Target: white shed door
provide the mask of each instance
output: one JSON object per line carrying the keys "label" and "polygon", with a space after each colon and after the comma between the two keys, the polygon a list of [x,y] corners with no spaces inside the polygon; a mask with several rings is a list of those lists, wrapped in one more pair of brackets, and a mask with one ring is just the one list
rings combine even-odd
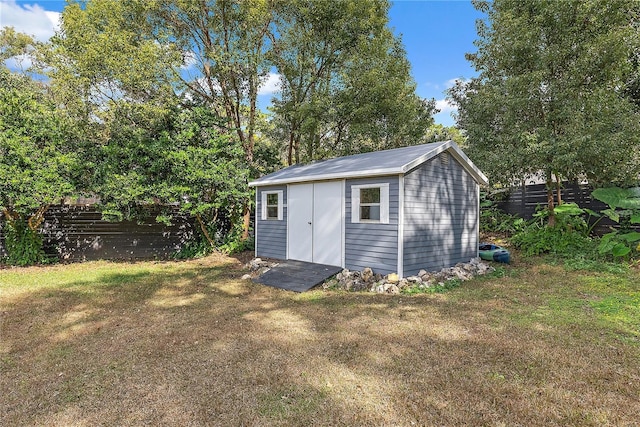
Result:
{"label": "white shed door", "polygon": [[291,259],[338,266],[342,266],[342,237],[343,205],[344,195],[342,181],[321,183],[290,185],[288,192],[289,259]]}
{"label": "white shed door", "polygon": [[288,226],[288,258],[296,260],[311,262],[313,261],[312,255],[313,251],[312,241],[313,209],[313,184],[289,185],[287,198]]}

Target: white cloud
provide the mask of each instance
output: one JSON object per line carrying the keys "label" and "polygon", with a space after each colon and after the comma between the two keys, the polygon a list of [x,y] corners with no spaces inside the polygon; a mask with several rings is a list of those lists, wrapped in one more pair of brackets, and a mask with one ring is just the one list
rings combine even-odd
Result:
{"label": "white cloud", "polygon": [[183,65],[180,67],[184,70],[187,70],[193,68],[197,65],[199,61],[198,57],[195,52],[191,51],[190,51],[183,53]]}
{"label": "white cloud", "polygon": [[[204,77],[198,77],[193,80],[192,83],[199,87],[201,91],[211,95],[211,89],[208,80]],[[221,87],[219,83],[213,79],[212,80],[213,91],[217,95],[221,95]]]}
{"label": "white cloud", "polygon": [[440,112],[441,113],[451,113],[457,111],[457,106],[450,102],[449,100],[445,99],[439,99],[441,100],[436,100],[436,107]]}
{"label": "white cloud", "polygon": [[270,72],[266,76],[261,83],[258,93],[258,95],[264,95],[273,94],[279,92],[281,88],[281,78],[279,74]]}
{"label": "white cloud", "polygon": [[4,0],[0,2],[0,27],[14,27],[17,31],[31,35],[40,41],[47,41],[60,27],[61,14],[59,12],[47,11],[37,4],[28,4],[20,5],[16,4],[15,0]]}
{"label": "white cloud", "polygon": [[452,78],[445,82],[445,85],[447,89],[454,87],[456,84],[456,83],[460,81],[460,82],[465,83],[469,81],[469,79],[463,78]]}

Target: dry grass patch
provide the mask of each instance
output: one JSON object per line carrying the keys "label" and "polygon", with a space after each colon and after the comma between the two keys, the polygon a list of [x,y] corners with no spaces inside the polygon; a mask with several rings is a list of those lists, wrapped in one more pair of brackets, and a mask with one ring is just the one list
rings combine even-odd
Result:
{"label": "dry grass patch", "polygon": [[393,296],[319,291],[296,294],[238,280],[243,273],[239,263],[230,258],[212,257],[190,262],[121,264],[104,262],[0,271],[1,336],[0,353],[0,425],[459,425],[638,425],[640,414],[640,316],[638,312],[640,273],[632,271],[625,275],[593,274],[542,265],[521,266],[500,271],[504,277],[478,278],[442,295]]}

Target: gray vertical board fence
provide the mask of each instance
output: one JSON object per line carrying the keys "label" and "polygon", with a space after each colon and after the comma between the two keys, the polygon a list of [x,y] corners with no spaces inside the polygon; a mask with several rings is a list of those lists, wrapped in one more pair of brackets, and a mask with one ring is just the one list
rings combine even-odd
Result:
{"label": "gray vertical board fence", "polygon": [[[399,179],[397,175],[372,178],[352,179],[346,180],[345,209],[345,267],[352,270],[361,270],[367,267],[373,268],[376,273],[385,274],[397,272],[398,246]],[[352,191],[352,185],[373,184],[382,184],[389,183],[389,224],[369,223],[359,223],[355,224],[351,222],[352,215],[351,211],[352,207],[351,195]]]}
{"label": "gray vertical board fence", "polygon": [[464,169],[460,163],[447,153],[443,153],[407,174],[404,179],[405,189],[404,201],[405,213],[403,262],[405,275],[416,275],[420,269],[435,270],[461,262],[466,262],[477,256],[478,234],[478,184]]}
{"label": "gray vertical board fence", "polygon": [[[514,214],[526,219],[531,219],[538,208],[544,208],[547,204],[547,192],[545,184],[537,184],[533,185],[527,185],[517,188],[510,192],[506,199],[496,203],[497,207],[509,214]],[[592,188],[588,185],[573,183],[563,183],[561,191],[562,200],[565,202],[575,202],[579,207],[590,209],[598,213],[609,206],[600,201],[591,197]],[[610,231],[612,227],[616,229],[619,225],[605,217],[600,220],[594,229],[594,233],[598,235],[604,234]],[[593,222],[599,219],[593,217],[589,220]]]}
{"label": "gray vertical board fence", "polygon": [[[116,260],[165,259],[170,257],[192,239],[194,232],[194,224],[187,218],[176,213],[172,225],[168,226],[154,221],[160,209],[150,209],[147,217],[141,222],[130,221],[110,222],[102,220],[102,215],[92,206],[58,205],[50,208],[45,215],[42,231],[45,252],[62,260],[77,261],[103,259]],[[4,237],[0,228],[0,254],[4,254]]]}

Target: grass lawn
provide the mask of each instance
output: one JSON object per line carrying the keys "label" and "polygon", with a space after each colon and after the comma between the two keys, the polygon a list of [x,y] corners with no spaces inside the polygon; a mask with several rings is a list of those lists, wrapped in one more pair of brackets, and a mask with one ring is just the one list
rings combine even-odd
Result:
{"label": "grass lawn", "polygon": [[296,294],[241,281],[241,264],[231,258],[214,256],[189,262],[145,262],[132,264],[101,262],[34,268],[0,270],[0,425],[54,425],[77,426],[112,425],[346,425],[482,425],[511,426],[515,425],[640,426],[640,271],[610,273],[583,272],[533,261],[499,270],[496,275],[473,280],[445,293],[395,296],[319,290]]}

